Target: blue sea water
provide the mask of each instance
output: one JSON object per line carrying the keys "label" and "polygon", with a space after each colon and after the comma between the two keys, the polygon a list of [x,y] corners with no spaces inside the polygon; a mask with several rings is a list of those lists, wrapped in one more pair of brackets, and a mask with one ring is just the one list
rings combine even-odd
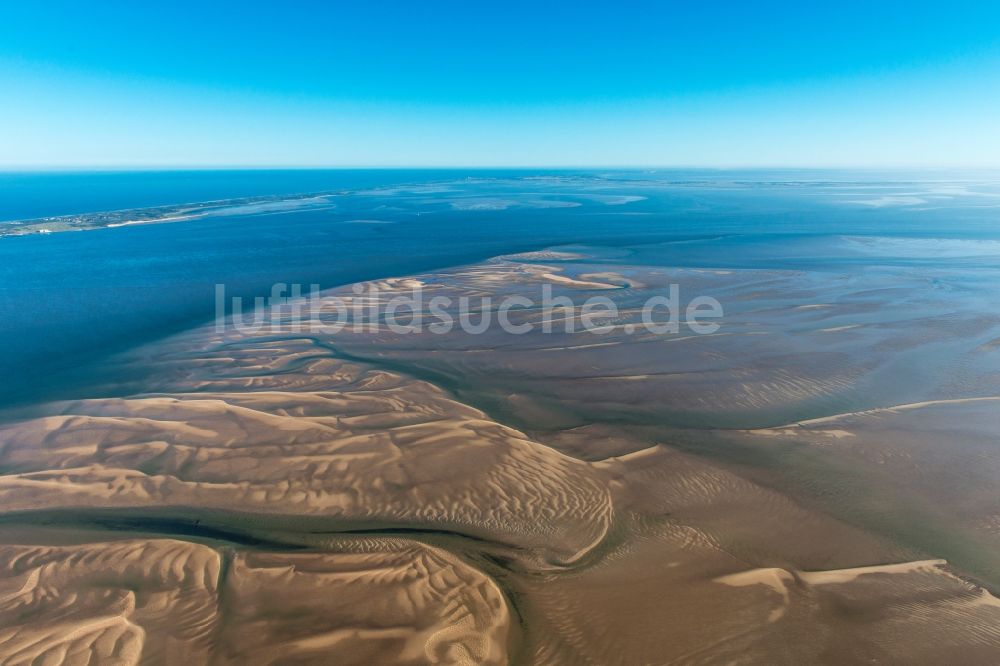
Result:
{"label": "blue sea water", "polygon": [[[286,195],[342,189],[354,189],[410,180],[416,174],[411,170],[245,170],[214,170],[140,171],[0,172],[0,191],[2,198],[0,209],[0,222],[64,215],[271,195]],[[460,177],[463,173],[453,172],[451,176]],[[439,176],[447,177],[449,172],[440,172]]]}
{"label": "blue sea water", "polygon": [[[0,238],[0,407],[47,397],[74,396],[75,388],[107,355],[208,320],[214,315],[215,284],[225,284],[228,295],[265,296],[274,282],[332,285],[470,263],[501,254],[566,244],[619,245],[675,241],[670,259],[678,265],[812,267],[833,261],[874,261],[876,257],[827,257],[823,239],[832,236],[994,239],[1000,226],[1000,188],[993,174],[889,174],[836,172],[368,170],[0,173],[0,221],[264,196],[335,192],[322,206],[294,205],[287,209],[229,211],[180,222]],[[994,263],[1000,259],[986,250],[976,261]],[[922,257],[895,257],[894,261],[921,261]]]}

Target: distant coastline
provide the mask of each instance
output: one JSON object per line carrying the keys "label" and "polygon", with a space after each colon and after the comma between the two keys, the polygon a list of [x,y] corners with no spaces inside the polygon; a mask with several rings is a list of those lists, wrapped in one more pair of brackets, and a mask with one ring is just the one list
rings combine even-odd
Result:
{"label": "distant coastline", "polygon": [[319,192],[288,195],[277,195],[246,197],[204,202],[128,209],[10,221],[0,223],[0,238],[36,234],[47,234],[71,231],[82,231],[145,224],[167,223],[189,220],[211,215],[219,216],[263,213],[278,210],[284,211],[305,207],[315,208],[334,207],[329,198],[344,192]]}

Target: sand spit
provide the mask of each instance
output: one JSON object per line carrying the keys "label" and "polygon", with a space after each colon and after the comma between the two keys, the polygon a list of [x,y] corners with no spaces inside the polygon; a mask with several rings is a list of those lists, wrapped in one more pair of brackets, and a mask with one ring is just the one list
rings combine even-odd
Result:
{"label": "sand spit", "polygon": [[526,252],[504,256],[499,259],[520,262],[551,261],[569,261],[586,259],[585,255],[578,253],[553,250],[543,250],[539,251]]}
{"label": "sand spit", "polygon": [[916,402],[851,412],[804,420],[792,424],[746,431],[755,434],[791,434],[795,432],[794,428],[801,428],[816,432],[827,432],[823,430],[814,431],[813,426],[847,420],[857,417],[864,417],[896,413],[904,411],[922,409],[929,407],[1000,402],[1000,396],[984,396],[978,397],[935,400]]}
{"label": "sand spit", "polygon": [[935,570],[948,563],[944,560],[939,559],[935,560],[929,560],[870,566],[839,570],[808,572],[797,572],[797,577],[804,582],[811,585],[833,585],[851,583],[863,576],[878,574],[892,575],[916,572],[921,573],[935,573]]}
{"label": "sand spit", "polygon": [[540,277],[545,280],[553,283],[575,288],[580,289],[613,289],[618,288],[616,285],[592,281],[576,279],[554,273],[542,273]]}

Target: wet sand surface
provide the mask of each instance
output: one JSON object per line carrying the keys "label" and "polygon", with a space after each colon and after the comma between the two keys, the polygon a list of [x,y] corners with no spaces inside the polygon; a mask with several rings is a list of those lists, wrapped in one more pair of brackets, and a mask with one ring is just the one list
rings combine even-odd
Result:
{"label": "wet sand surface", "polygon": [[[511,321],[537,327],[521,336],[492,327],[478,335],[395,332],[379,317],[328,335],[311,331],[305,316],[289,305],[267,313],[286,327],[257,333],[202,327],[120,356],[122,383],[94,387],[91,398],[46,404],[9,417],[0,430],[0,663],[436,663],[440,664],[995,663],[1000,655],[1000,508],[995,490],[1000,470],[1000,321],[993,269],[976,265],[961,272],[904,262],[864,263],[865,244],[842,238],[821,268],[674,267],[670,247],[560,248],[372,284],[384,301],[421,284],[425,298],[523,295],[538,300],[543,287],[576,303],[597,294],[614,300],[619,315],[599,321],[600,331],[565,332],[564,321],[533,307],[511,310]],[[685,297],[712,295],[726,307],[717,333],[652,333],[639,327],[642,302],[675,283]],[[347,286],[332,293],[362,299]],[[779,254],[801,251],[775,242]]]}

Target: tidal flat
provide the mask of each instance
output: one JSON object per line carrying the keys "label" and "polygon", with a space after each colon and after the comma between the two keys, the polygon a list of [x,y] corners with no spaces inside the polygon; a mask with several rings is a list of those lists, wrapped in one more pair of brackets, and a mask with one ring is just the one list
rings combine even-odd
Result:
{"label": "tidal flat", "polygon": [[[0,660],[6,663],[300,663],[339,664],[994,663],[1000,656],[1000,409],[1000,241],[981,234],[765,233],[686,229],[672,239],[647,231],[627,241],[556,243],[342,284],[323,291],[317,308],[285,300],[118,350],[101,360],[101,368],[43,400],[8,406],[0,425]],[[355,198],[500,216],[552,209],[564,220],[610,207],[640,214],[677,191],[641,181],[586,188],[578,180],[548,178],[531,182],[450,183],[363,191]],[[926,186],[922,204],[891,199],[907,187],[809,186],[864,208],[925,205],[956,191]],[[721,305],[714,329],[695,329],[688,304],[702,296]],[[713,183],[712,204],[746,195],[746,185]],[[445,317],[460,323],[462,303],[476,303],[465,328],[431,329]],[[680,313],[646,305],[676,291]],[[399,327],[388,306],[420,293],[397,313],[412,327]],[[149,232],[138,227],[69,236]],[[354,209],[344,222],[380,218]],[[596,297],[606,306],[586,313],[581,305]],[[560,307],[540,307],[548,294]]]}

